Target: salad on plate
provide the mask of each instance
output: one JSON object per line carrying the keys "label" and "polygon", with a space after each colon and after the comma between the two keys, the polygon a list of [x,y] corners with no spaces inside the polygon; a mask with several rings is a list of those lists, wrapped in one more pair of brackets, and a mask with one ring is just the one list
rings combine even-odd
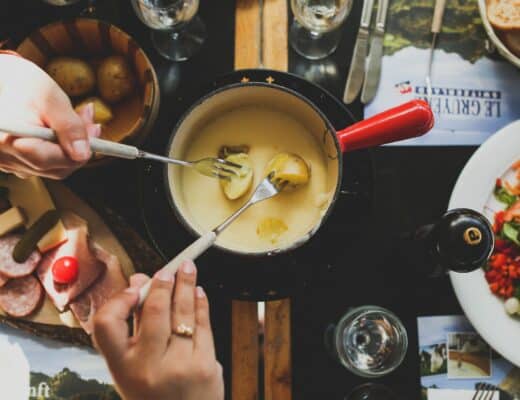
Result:
{"label": "salad on plate", "polygon": [[506,312],[511,315],[520,315],[520,160],[512,165],[511,169],[506,176],[497,179],[493,193],[495,204],[502,208],[494,212],[493,221],[493,228],[495,235],[495,247],[493,253],[488,262],[484,267],[486,280],[492,293],[504,299]]}

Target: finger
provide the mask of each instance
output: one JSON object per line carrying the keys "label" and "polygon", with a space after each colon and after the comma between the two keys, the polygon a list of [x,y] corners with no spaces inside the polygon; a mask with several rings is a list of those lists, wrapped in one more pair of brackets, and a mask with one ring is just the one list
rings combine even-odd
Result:
{"label": "finger", "polygon": [[127,321],[138,301],[138,291],[132,287],[127,289],[111,298],[94,316],[94,323],[93,338],[97,348],[102,352],[110,366],[116,364],[122,357],[129,345],[129,331]]}
{"label": "finger", "polygon": [[49,88],[39,109],[42,120],[46,125],[55,130],[59,142],[68,156],[74,161],[85,162],[91,157],[90,147],[85,123],[82,119],[74,110],[67,95],[56,86]]}
{"label": "finger", "polygon": [[65,168],[72,169],[76,169],[80,167],[81,163],[71,160],[64,151],[58,144],[43,140],[34,138],[15,138],[11,144],[11,154],[22,160],[32,168],[38,171],[44,171],[52,169],[60,169]]}
{"label": "finger", "polygon": [[[137,273],[129,277],[131,278],[129,280],[130,287],[134,288],[139,289],[151,279],[146,275],[141,273]],[[140,318],[142,310],[141,308],[137,308],[134,312],[133,317],[133,330],[134,336],[138,331],[140,323]],[[136,335],[134,338],[137,339]]]}
{"label": "finger", "polygon": [[194,351],[202,357],[207,356],[215,357],[215,349],[213,336],[210,321],[209,302],[206,294],[202,287],[197,287],[195,291],[195,300],[196,304],[195,309],[196,326],[194,338]]}
{"label": "finger", "polygon": [[100,124],[94,124],[92,125],[87,126],[87,133],[90,138],[95,137],[93,138],[98,138],[100,135],[101,137],[102,129]]}
{"label": "finger", "polygon": [[[177,273],[175,291],[173,299],[173,303],[171,321],[174,333],[179,326],[184,325],[195,330],[195,292],[194,292],[196,281],[196,267],[192,261],[185,261]],[[193,343],[191,339],[176,335],[174,340],[172,340],[172,349],[179,357],[188,356],[193,350]]]}
{"label": "finger", "polygon": [[163,354],[167,347],[171,334],[171,302],[174,283],[174,274],[167,270],[162,269],[154,276],[149,294],[143,305],[140,318],[140,323],[138,335],[138,342],[142,348],[147,353]]}

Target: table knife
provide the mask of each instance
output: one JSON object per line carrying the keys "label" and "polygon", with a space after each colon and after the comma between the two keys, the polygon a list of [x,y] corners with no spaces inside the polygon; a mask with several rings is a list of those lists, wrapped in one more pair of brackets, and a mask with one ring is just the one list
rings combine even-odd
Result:
{"label": "table knife", "polygon": [[344,92],[343,101],[348,104],[353,102],[360,90],[363,82],[368,46],[369,30],[373,5],[374,0],[364,0],[360,25],[356,40],[352,58]]}
{"label": "table knife", "polygon": [[368,65],[365,74],[361,98],[362,103],[369,103],[374,97],[380,82],[381,68],[383,53],[383,47],[386,19],[389,4],[389,0],[379,0],[376,18],[376,26],[371,38],[370,47],[368,58]]}

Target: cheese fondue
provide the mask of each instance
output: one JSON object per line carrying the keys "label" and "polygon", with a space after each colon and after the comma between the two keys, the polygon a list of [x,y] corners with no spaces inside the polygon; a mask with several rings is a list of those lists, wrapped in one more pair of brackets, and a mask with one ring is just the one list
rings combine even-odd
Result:
{"label": "cheese fondue", "polygon": [[[169,174],[169,186],[181,185],[183,215],[200,234],[213,229],[245,203],[264,176],[266,165],[277,153],[286,152],[295,153],[304,159],[310,166],[311,175],[309,183],[292,191],[285,191],[270,199],[254,205],[244,213],[219,236],[216,244],[229,249],[245,252],[264,252],[286,247],[307,237],[308,233],[318,226],[330,203],[333,194],[328,183],[327,160],[321,145],[305,126],[293,117],[278,111],[264,107],[252,106],[243,106],[224,113],[213,119],[192,135],[182,157],[187,160],[195,160],[207,157],[216,157],[222,145],[247,145],[254,172],[253,186],[245,195],[236,200],[229,200],[224,194],[218,180],[201,175],[191,168],[183,168],[178,176],[180,180],[174,182],[172,170]],[[281,222],[273,225],[278,231],[271,234],[265,234],[266,218]],[[182,168],[174,165],[168,168]]]}

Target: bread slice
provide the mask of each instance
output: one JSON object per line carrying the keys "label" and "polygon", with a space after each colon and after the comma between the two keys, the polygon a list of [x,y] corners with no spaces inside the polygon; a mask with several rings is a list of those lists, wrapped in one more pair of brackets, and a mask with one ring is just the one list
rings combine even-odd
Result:
{"label": "bread slice", "polygon": [[520,29],[520,0],[487,0],[487,14],[489,21],[494,28],[501,30],[515,30]]}
{"label": "bread slice", "polygon": [[518,57],[520,57],[520,31],[512,30],[507,31],[503,31],[499,32],[499,36],[502,41],[509,50]]}

